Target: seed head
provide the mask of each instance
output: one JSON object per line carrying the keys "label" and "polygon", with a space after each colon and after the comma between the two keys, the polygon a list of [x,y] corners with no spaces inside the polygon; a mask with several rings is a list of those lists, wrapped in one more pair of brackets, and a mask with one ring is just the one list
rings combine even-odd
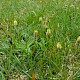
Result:
{"label": "seed head", "polygon": [[37,35],[38,31],[36,29],[34,32],[34,41],[37,41]]}
{"label": "seed head", "polygon": [[80,45],[80,35],[77,39],[77,41]]}
{"label": "seed head", "polygon": [[31,80],[35,80],[35,73],[33,71]]}
{"label": "seed head", "polygon": [[39,17],[39,21],[42,22],[43,18],[42,20],[42,17]]}
{"label": "seed head", "polygon": [[46,35],[50,37],[51,33],[51,30],[49,29],[47,29]]}
{"label": "seed head", "polygon": [[58,41],[57,45],[57,49],[61,49],[62,47],[60,43]]}
{"label": "seed head", "polygon": [[16,20],[14,22],[14,26],[16,26],[18,24]]}

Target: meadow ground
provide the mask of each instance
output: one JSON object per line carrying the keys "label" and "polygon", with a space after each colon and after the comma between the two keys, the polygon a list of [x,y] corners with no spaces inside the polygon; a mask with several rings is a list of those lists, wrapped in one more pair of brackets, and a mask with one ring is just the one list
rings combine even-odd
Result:
{"label": "meadow ground", "polygon": [[0,0],[0,80],[80,80],[80,4],[80,0]]}

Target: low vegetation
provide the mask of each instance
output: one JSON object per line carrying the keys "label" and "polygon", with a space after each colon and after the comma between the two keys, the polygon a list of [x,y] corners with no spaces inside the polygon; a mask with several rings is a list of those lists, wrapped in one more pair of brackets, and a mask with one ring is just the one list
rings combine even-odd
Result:
{"label": "low vegetation", "polygon": [[79,80],[80,78],[80,4],[79,6],[80,2],[79,0],[0,0],[0,80]]}

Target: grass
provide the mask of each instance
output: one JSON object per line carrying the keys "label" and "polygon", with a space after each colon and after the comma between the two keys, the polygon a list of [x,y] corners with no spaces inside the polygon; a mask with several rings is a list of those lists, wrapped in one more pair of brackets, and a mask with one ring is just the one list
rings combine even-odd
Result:
{"label": "grass", "polygon": [[9,0],[1,0],[0,3],[0,80],[79,80],[80,78],[80,46],[78,42],[77,43],[77,39],[80,35],[80,9],[79,0],[34,0]]}

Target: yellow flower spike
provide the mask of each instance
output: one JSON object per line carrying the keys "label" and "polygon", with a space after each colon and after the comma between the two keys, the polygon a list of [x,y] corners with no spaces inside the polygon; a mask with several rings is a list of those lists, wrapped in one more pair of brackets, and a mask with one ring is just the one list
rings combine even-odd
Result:
{"label": "yellow flower spike", "polygon": [[48,18],[44,17],[44,25],[47,25],[50,21]]}
{"label": "yellow flower spike", "polygon": [[50,37],[51,33],[51,30],[49,29],[47,29],[46,35]]}
{"label": "yellow flower spike", "polygon": [[35,73],[33,71],[31,80],[35,80]]}
{"label": "yellow flower spike", "polygon": [[11,34],[10,32],[9,36],[12,40],[13,35],[12,37],[12,32]]}
{"label": "yellow flower spike", "polygon": [[39,21],[42,22],[43,18],[42,20],[42,17],[39,17]]}
{"label": "yellow flower spike", "polygon": [[66,32],[66,37],[68,37],[68,32]]}
{"label": "yellow flower spike", "polygon": [[18,24],[16,20],[14,20],[14,26],[16,26]]}
{"label": "yellow flower spike", "polygon": [[79,43],[80,45],[80,35],[77,39],[77,43]]}
{"label": "yellow flower spike", "polygon": [[37,41],[37,35],[38,31],[36,29],[34,32],[34,41]]}
{"label": "yellow flower spike", "polygon": [[59,41],[57,44],[57,49],[61,49],[62,47]]}
{"label": "yellow flower spike", "polygon": [[20,74],[18,72],[17,76],[20,77]]}
{"label": "yellow flower spike", "polygon": [[52,51],[50,51],[50,58],[52,55]]}

